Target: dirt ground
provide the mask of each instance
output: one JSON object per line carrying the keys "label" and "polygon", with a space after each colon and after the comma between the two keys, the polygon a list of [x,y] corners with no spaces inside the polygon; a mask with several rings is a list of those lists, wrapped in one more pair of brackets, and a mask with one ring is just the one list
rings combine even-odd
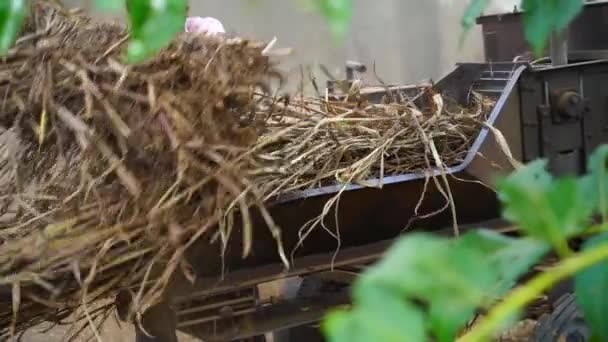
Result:
{"label": "dirt ground", "polygon": [[[110,319],[100,332],[101,337],[103,342],[135,342],[135,333],[131,324],[118,324],[115,320]],[[65,340],[64,337],[68,327],[56,327],[47,332],[40,331],[48,326],[43,326],[33,329],[32,329],[21,338],[21,342],[61,342]],[[185,334],[178,333],[179,342],[198,342],[200,340]],[[83,342],[87,339],[83,337],[75,342]],[[94,338],[89,342],[97,342]]]}
{"label": "dirt ground", "polygon": [[[132,326],[124,324],[120,326],[112,320],[110,320],[100,333],[104,342],[131,342],[135,341],[135,335]],[[33,329],[26,334],[22,340],[24,342],[59,342],[64,340],[64,336],[67,328],[60,327],[52,329],[48,332],[35,332],[39,329]],[[199,341],[188,336],[180,336],[180,342],[192,342]]]}
{"label": "dirt ground", "polygon": [[[104,342],[134,342],[134,332],[132,326],[123,324],[119,326],[111,320],[100,333]],[[518,323],[511,329],[506,332],[499,338],[497,342],[527,342],[531,340],[530,337],[534,328],[535,322],[529,320]],[[63,341],[63,337],[65,333],[65,329],[56,328],[46,333],[39,333],[32,331],[24,336],[21,342],[56,342]],[[179,342],[198,342],[200,340],[184,334],[178,334]],[[267,339],[272,342],[269,335]]]}

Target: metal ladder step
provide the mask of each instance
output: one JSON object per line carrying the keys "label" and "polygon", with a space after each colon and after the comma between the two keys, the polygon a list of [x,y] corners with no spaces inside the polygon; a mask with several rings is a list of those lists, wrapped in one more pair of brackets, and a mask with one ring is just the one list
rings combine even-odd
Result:
{"label": "metal ladder step", "polygon": [[508,78],[488,78],[482,77],[475,82],[475,86],[482,88],[491,87],[489,88],[500,87],[504,88],[509,80]]}
{"label": "metal ladder step", "polygon": [[473,89],[478,92],[486,95],[495,96],[500,95],[503,91],[510,79],[514,70],[514,65],[511,63],[494,63],[489,65],[478,80],[474,82]]}
{"label": "metal ladder step", "polygon": [[500,94],[503,92],[504,88],[499,88],[501,89],[495,88],[496,89],[486,88],[478,89],[480,88],[474,88],[475,91],[482,94],[486,95],[495,96]]}

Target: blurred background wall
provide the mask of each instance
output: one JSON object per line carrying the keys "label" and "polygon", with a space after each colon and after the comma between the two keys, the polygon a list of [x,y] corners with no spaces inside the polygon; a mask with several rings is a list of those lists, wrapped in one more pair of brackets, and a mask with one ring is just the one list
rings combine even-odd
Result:
{"label": "blurred background wall", "polygon": [[[343,77],[343,64],[348,59],[363,62],[371,68],[374,62],[378,75],[388,83],[413,83],[426,79],[437,79],[449,71],[455,63],[463,61],[480,61],[484,58],[480,30],[476,28],[468,34],[463,45],[459,46],[461,32],[460,21],[468,0],[354,0],[354,16],[352,26],[345,40],[338,42],[333,40],[323,19],[316,13],[307,11],[300,0],[190,0],[191,15],[216,17],[222,21],[227,30],[246,37],[269,40],[276,36],[278,40],[277,47],[292,47],[295,54],[281,61],[282,68],[289,74],[292,82],[300,79],[300,65],[312,66],[315,74],[321,81],[325,79],[318,69],[318,64],[323,64],[336,76]],[[495,0],[487,13],[510,11],[519,0]],[[91,8],[92,0],[63,0],[67,4]],[[95,12],[93,13],[108,18],[123,18],[119,15],[113,17]]]}

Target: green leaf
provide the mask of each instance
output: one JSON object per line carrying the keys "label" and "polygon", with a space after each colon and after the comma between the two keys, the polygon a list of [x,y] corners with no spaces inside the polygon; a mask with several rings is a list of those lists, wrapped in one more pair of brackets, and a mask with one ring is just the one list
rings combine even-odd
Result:
{"label": "green leaf", "polygon": [[[548,207],[547,198],[547,194],[554,181],[550,174],[545,169],[546,161],[542,160],[538,160],[531,163],[515,172],[505,179],[498,182],[498,196],[503,205],[503,216],[508,220],[516,224],[530,235],[544,239],[549,235],[561,235],[555,226],[557,224],[549,221],[549,227],[546,223],[553,218],[553,214]],[[552,236],[548,240],[553,242],[554,237]]]}
{"label": "green leaf", "polygon": [[383,260],[363,275],[355,286],[354,292],[358,299],[365,294],[365,289],[377,287],[400,293],[404,298],[414,299],[424,301],[432,307],[436,305],[450,308],[449,315],[444,315],[437,309],[429,311],[429,321],[433,332],[439,341],[452,341],[460,327],[469,320],[477,307],[487,301],[488,292],[495,284],[498,277],[496,272],[486,260],[482,251],[467,244],[460,244],[441,238],[420,234],[412,234],[398,241],[389,251]]}
{"label": "green leaf", "polygon": [[[453,341],[457,333],[472,316],[477,308],[486,307],[512,287],[517,278],[525,272],[549,250],[548,244],[536,240],[508,238],[492,231],[480,230],[467,233],[460,239],[450,240],[425,234],[411,234],[395,243],[380,262],[366,271],[353,286],[353,307],[352,311],[333,313],[328,319],[325,325],[326,332],[331,341],[393,341],[422,341],[428,339],[415,337],[425,331],[424,323],[418,323],[418,319],[426,323],[428,329],[439,342]],[[429,307],[425,317],[413,306],[412,302],[421,302]]]}
{"label": "green leaf", "polygon": [[344,37],[348,30],[352,19],[352,0],[316,0],[317,9],[320,13],[328,22],[332,34],[335,38],[340,39]]}
{"label": "green leaf", "polygon": [[459,42],[459,46],[462,47],[464,40],[472,27],[476,24],[477,18],[482,15],[484,10],[490,2],[489,0],[471,0],[466,8],[461,20],[461,25],[463,30],[460,36]]}
{"label": "green leaf", "polygon": [[579,182],[573,178],[564,178],[555,182],[549,190],[547,194],[547,200],[550,210],[553,214],[564,237],[569,238],[583,232],[587,227],[590,222],[591,216],[594,210],[595,204],[590,198],[586,197],[583,189],[579,187]]}
{"label": "green leaf", "polygon": [[465,32],[470,30],[476,23],[476,19],[481,16],[484,10],[489,4],[489,0],[471,0],[464,13],[461,22],[461,24]]}
{"label": "green leaf", "polygon": [[381,288],[370,287],[366,289],[365,295],[359,296],[354,308],[350,311],[340,310],[334,310],[327,315],[321,327],[329,341],[390,341],[398,342],[405,341],[425,341],[425,326],[422,312],[412,304],[401,299],[398,295]]}
{"label": "green leaf", "polygon": [[581,179],[581,187],[590,200],[596,203],[595,209],[601,214],[604,223],[608,221],[608,145],[602,145],[595,150],[593,154],[589,157],[588,166],[588,175]]}
{"label": "green leaf", "polygon": [[[370,282],[396,289],[402,293],[419,298],[430,298],[443,295],[450,290],[461,292],[462,298],[475,303],[483,296],[478,291],[485,277],[487,283],[488,275],[475,269],[469,271],[468,265],[475,264],[473,260],[480,256],[477,251],[466,248],[460,248],[456,245],[452,248],[449,240],[424,234],[412,234],[398,241],[389,251],[382,261],[362,276],[361,283]],[[470,279],[480,277],[479,281],[469,287]],[[466,274],[474,271],[475,275]],[[466,272],[459,272],[462,268]],[[479,268],[483,268],[483,262]]]}
{"label": "green leaf", "polygon": [[531,236],[549,242],[559,251],[563,252],[568,238],[584,231],[594,209],[593,200],[587,196],[585,189],[579,186],[577,179],[563,178],[555,181],[545,169],[546,161],[540,160],[531,163],[499,182],[499,197],[503,205],[503,216],[514,223]]}
{"label": "green leaf", "polygon": [[[506,294],[516,283],[519,277],[525,273],[550,250],[549,244],[530,239],[514,239],[489,230],[476,230],[468,233],[454,242],[452,248],[456,250],[463,250],[474,251],[478,256],[478,261],[475,268],[479,265],[495,278],[490,279],[486,282],[482,282],[478,292],[483,295],[475,305],[464,301],[460,302],[448,297],[444,299],[440,296],[433,299],[430,307],[429,318],[434,329],[435,335],[440,341],[452,341],[454,334],[474,313],[477,307],[489,307]],[[469,265],[469,269],[463,268],[459,271],[468,276],[475,276],[476,270],[472,270]],[[506,325],[511,321],[501,322]],[[458,258],[458,253],[453,255]]]}
{"label": "green leaf", "polygon": [[494,290],[496,297],[501,297],[511,290],[521,276],[531,269],[542,257],[548,253],[550,249],[549,245],[541,241],[530,239],[520,239],[513,242],[508,246],[495,252],[490,258],[490,262],[495,268],[500,276]]}
{"label": "green leaf", "polygon": [[436,300],[430,304],[430,307],[428,312],[429,320],[434,335],[437,340],[446,342],[455,340],[455,336],[458,330],[471,319],[475,312],[475,308],[469,305],[461,306],[463,305],[456,306],[449,302],[451,301]]}
{"label": "green leaf", "polygon": [[129,46],[127,52],[127,62],[132,63],[140,62],[158,52],[170,42],[178,32],[182,31],[186,17],[186,0],[127,0],[127,5],[132,32]]}
{"label": "green leaf", "polygon": [[499,298],[506,294],[516,283],[517,279],[524,274],[546,254],[550,251],[550,246],[542,241],[528,238],[520,239],[511,238],[495,232],[487,230],[479,230],[465,234],[458,243],[471,248],[476,248],[484,254],[484,258],[488,261],[493,269],[497,271],[498,277],[494,286],[492,287],[491,292],[493,298]]}
{"label": "green leaf", "polygon": [[124,0],[96,0],[95,3],[96,8],[97,8],[104,11],[117,11],[122,9],[124,4]]}
{"label": "green leaf", "polygon": [[523,0],[522,2],[524,33],[526,38],[531,45],[536,55],[541,56],[546,46],[548,39],[553,31],[560,32],[567,27],[570,22],[578,15],[582,8],[583,4],[583,0]]}
{"label": "green leaf", "polygon": [[0,54],[5,54],[15,41],[20,30],[26,13],[26,0],[0,0]]}
{"label": "green leaf", "polygon": [[353,295],[356,301],[356,307],[354,316],[358,330],[357,334],[366,337],[361,341],[391,341],[398,342],[406,340],[411,341],[420,341],[424,340],[425,332],[425,325],[423,316],[421,310],[405,299],[399,292],[373,284],[368,283],[369,286],[360,286],[355,289]]}
{"label": "green leaf", "polygon": [[321,329],[329,342],[333,341],[337,342],[346,341],[357,341],[360,334],[357,333],[358,327],[356,320],[357,312],[353,310],[349,311],[341,310],[333,310],[327,314],[321,325]]}
{"label": "green leaf", "polygon": [[456,241],[460,246],[468,248],[477,249],[487,255],[493,254],[500,250],[509,246],[513,243],[514,239],[499,233],[485,229],[481,229],[468,232]]}
{"label": "green leaf", "polygon": [[[605,321],[605,316],[608,311],[608,260],[597,264],[578,273],[575,277],[575,289],[577,301],[584,313],[585,319],[598,339],[602,341],[608,341],[608,326]],[[604,234],[587,241],[584,245],[583,250],[587,251],[602,245],[608,244],[608,234]]]}

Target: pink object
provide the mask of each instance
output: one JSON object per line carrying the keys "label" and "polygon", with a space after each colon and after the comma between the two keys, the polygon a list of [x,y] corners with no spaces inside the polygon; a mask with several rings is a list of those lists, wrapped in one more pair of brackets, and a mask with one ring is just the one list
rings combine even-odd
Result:
{"label": "pink object", "polygon": [[185,32],[194,33],[204,33],[212,35],[225,33],[224,27],[220,21],[214,18],[210,17],[188,17],[185,24]]}

